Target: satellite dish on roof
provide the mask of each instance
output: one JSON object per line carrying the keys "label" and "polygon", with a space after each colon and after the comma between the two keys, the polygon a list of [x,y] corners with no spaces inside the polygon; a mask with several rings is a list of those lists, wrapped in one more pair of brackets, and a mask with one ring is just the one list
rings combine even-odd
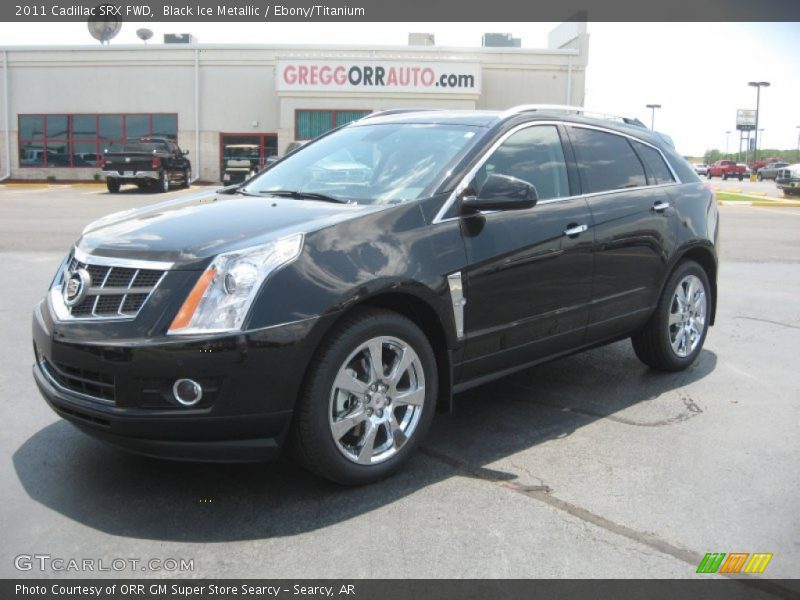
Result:
{"label": "satellite dish on roof", "polygon": [[106,7],[111,7],[111,5],[100,5],[94,9],[94,16],[90,17],[88,21],[88,28],[91,35],[96,39],[102,43],[107,43],[118,34],[122,26],[122,20],[120,16],[114,14],[117,8],[111,10],[108,8],[102,10]]}
{"label": "satellite dish on roof", "polygon": [[153,37],[153,31],[149,29],[145,28],[141,28],[136,31],[136,35],[146,44],[148,40]]}

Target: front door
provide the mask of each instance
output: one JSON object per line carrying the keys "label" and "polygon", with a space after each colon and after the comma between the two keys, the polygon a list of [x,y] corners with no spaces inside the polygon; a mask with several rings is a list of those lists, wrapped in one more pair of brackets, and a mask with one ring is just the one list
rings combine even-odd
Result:
{"label": "front door", "polygon": [[477,193],[488,174],[504,174],[528,181],[536,187],[539,201],[532,209],[502,211],[462,217],[462,227],[469,265],[465,273],[465,379],[474,379],[488,373],[510,368],[580,345],[585,335],[591,289],[593,231],[590,212],[583,197],[572,197],[560,129],[555,125],[536,124],[514,132],[490,155],[477,172],[471,186]]}

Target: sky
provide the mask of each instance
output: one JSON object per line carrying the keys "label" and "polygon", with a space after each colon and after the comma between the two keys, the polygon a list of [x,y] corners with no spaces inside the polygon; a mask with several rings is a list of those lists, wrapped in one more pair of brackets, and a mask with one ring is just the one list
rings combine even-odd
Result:
{"label": "sky", "polygon": [[[680,153],[699,157],[709,148],[737,150],[735,118],[737,108],[755,109],[756,92],[747,81],[770,81],[771,87],[762,90],[759,128],[764,128],[759,145],[763,148],[797,149],[800,132],[800,72],[797,59],[800,55],[800,23],[589,23],[589,61],[586,83],[586,108],[635,117],[649,125],[651,115],[645,104],[662,104],[655,117],[655,128],[672,136]],[[112,44],[142,43],[134,33],[142,26],[154,31],[153,43],[169,32],[191,33],[202,43],[249,43],[406,45],[408,31],[435,33],[437,45],[478,47],[485,31],[508,32],[522,39],[523,47],[546,48],[548,33],[556,23],[340,23],[333,26],[328,23],[126,23]],[[85,23],[0,23],[0,45],[33,44],[98,44],[88,34]]]}

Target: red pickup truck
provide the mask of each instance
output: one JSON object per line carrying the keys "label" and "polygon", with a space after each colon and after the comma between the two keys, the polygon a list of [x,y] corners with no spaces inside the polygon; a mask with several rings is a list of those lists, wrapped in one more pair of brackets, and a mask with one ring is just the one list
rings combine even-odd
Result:
{"label": "red pickup truck", "polygon": [[708,180],[713,178],[711,177],[721,177],[724,181],[730,177],[737,177],[739,181],[742,181],[747,168],[743,165],[738,165],[734,161],[724,160],[719,160],[708,166],[707,175]]}

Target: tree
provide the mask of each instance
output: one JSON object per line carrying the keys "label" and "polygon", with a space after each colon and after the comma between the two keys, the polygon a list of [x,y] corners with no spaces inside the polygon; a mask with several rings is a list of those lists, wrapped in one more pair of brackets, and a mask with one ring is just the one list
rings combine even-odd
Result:
{"label": "tree", "polygon": [[711,164],[721,159],[721,152],[717,149],[712,149],[706,151],[704,155],[704,160],[705,164]]}

